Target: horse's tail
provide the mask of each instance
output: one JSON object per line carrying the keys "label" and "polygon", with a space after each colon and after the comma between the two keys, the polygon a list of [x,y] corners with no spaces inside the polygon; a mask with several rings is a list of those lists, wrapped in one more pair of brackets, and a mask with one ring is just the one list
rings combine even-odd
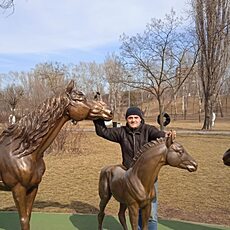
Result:
{"label": "horse's tail", "polygon": [[99,188],[98,186],[99,191],[99,195],[101,199],[104,198],[102,199],[108,198],[108,200],[111,196],[110,184],[111,174],[111,166],[107,166],[103,168],[102,169],[100,173],[99,182]]}

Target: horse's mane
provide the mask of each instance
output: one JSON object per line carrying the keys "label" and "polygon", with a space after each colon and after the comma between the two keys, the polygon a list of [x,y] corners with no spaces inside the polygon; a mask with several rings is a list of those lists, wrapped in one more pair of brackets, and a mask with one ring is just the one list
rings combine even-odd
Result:
{"label": "horse's mane", "polygon": [[43,138],[49,131],[54,125],[57,120],[62,116],[65,109],[69,103],[69,99],[61,94],[57,99],[56,97],[50,98],[45,101],[34,111],[23,117],[17,122],[11,125],[1,133],[0,138],[0,144],[6,141],[4,144],[9,146],[12,142],[11,152],[15,155],[19,155],[19,158],[30,154],[38,148]]}
{"label": "horse's mane", "polygon": [[133,159],[133,161],[131,165],[131,168],[136,162],[143,154],[144,153],[151,148],[156,147],[154,146],[158,146],[158,145],[163,143],[164,145],[166,142],[166,138],[162,138],[164,137],[160,138],[155,139],[157,140],[153,140],[143,145],[139,151],[137,153]]}

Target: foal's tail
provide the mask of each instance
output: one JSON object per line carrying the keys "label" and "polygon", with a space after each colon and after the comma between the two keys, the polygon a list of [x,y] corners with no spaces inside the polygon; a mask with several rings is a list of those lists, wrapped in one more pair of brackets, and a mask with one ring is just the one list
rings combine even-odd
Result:
{"label": "foal's tail", "polygon": [[108,201],[111,197],[110,183],[111,174],[110,169],[111,167],[109,166],[107,166],[103,168],[100,173],[99,181],[99,185],[98,190],[99,188],[99,194],[100,198],[104,200],[104,199],[108,199]]}

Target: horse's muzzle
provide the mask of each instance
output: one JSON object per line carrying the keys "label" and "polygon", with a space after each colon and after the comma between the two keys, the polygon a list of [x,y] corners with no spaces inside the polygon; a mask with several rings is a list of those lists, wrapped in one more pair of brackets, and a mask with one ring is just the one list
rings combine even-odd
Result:
{"label": "horse's muzzle", "polygon": [[198,166],[198,165],[195,161],[191,161],[189,165],[187,165],[187,168],[189,172],[193,172],[197,170]]}
{"label": "horse's muzzle", "polygon": [[110,110],[109,110],[105,113],[104,118],[104,120],[109,121],[113,119],[114,115],[112,111]]}

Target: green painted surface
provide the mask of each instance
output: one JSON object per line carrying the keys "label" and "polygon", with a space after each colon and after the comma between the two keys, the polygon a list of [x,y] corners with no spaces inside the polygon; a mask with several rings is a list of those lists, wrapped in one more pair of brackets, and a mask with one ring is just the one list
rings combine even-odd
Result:
{"label": "green painted surface", "polygon": [[[96,215],[90,215],[70,214],[48,213],[35,213],[35,211],[32,215],[31,224],[31,230],[97,230],[97,219]],[[230,227],[207,225],[197,223],[183,222],[179,221],[159,220],[159,230],[224,230],[230,230]],[[15,212],[0,212],[0,230],[20,230],[18,214]],[[122,230],[121,226],[119,222],[116,217],[110,216],[106,216],[103,224],[104,230]],[[129,224],[129,229],[131,229],[130,226]]]}

